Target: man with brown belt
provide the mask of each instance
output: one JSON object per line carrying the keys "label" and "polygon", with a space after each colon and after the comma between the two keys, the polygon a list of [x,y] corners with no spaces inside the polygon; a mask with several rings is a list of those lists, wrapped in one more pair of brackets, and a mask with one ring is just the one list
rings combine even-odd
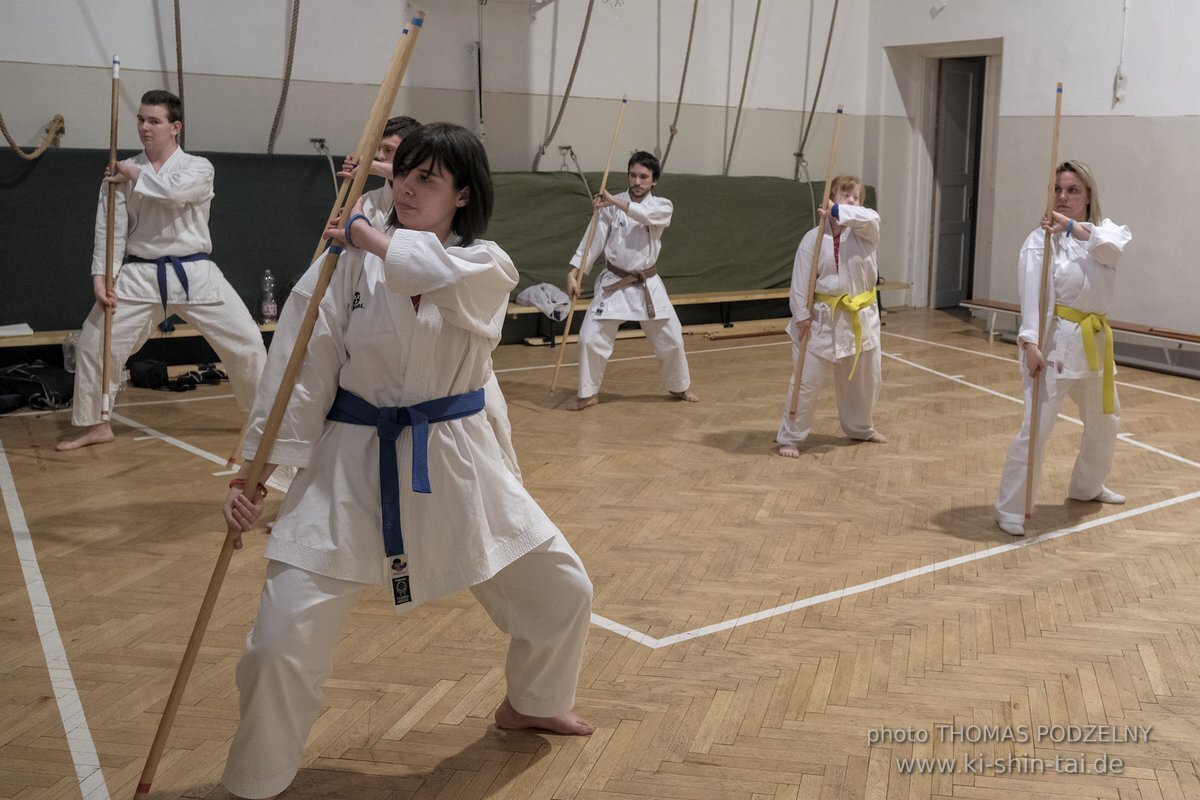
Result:
{"label": "man with brown belt", "polygon": [[586,233],[572,260],[566,286],[573,301],[580,292],[580,271],[586,274],[600,253],[604,254],[608,265],[596,281],[595,294],[580,329],[580,375],[578,397],[568,408],[576,411],[597,404],[600,385],[621,321],[638,321],[659,361],[661,380],[673,398],[694,402],[699,398],[690,391],[690,378],[679,321],[656,269],[663,230],[670,224],[673,211],[672,201],[651,194],[662,171],[658,160],[652,153],[637,151],[628,162],[628,191],[613,195],[605,191],[593,201],[599,211],[592,246],[585,256]]}

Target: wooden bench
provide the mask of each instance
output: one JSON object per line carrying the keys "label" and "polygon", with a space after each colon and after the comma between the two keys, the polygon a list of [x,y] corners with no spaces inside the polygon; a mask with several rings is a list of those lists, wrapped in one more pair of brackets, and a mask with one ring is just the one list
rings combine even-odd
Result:
{"label": "wooden bench", "polygon": [[[1118,333],[1155,340],[1163,350],[1166,366],[1179,368],[1171,359],[1171,351],[1193,348],[1200,349],[1200,334],[1132,323],[1110,320],[1109,324],[1115,334]],[[973,299],[960,302],[961,307],[986,313],[988,317],[987,333],[989,342],[994,342],[996,317],[1000,314],[1004,314],[1019,318],[1020,310],[1019,304],[982,299]],[[1139,360],[1118,358],[1118,361],[1128,363],[1133,366],[1153,366]]]}
{"label": "wooden bench", "polygon": [[[685,333],[711,333],[722,328],[734,328],[731,318],[732,304],[742,302],[789,299],[791,288],[768,289],[712,292],[674,295],[670,298],[673,306],[708,304],[719,304],[720,324],[685,326]],[[509,303],[508,316],[515,318],[521,315],[542,313],[537,307]],[[910,288],[911,284],[897,281],[885,281],[877,286],[877,291],[900,291]],[[577,313],[586,310],[591,302],[591,298],[578,298],[573,306]],[[553,344],[549,337],[540,336],[526,338],[526,344]],[[617,338],[635,338],[645,335],[639,330],[620,331]],[[576,341],[576,337],[572,335],[567,338],[568,343]]]}
{"label": "wooden bench", "polygon": [[[78,329],[58,330],[38,331],[28,334],[12,336],[0,336],[0,348],[49,346],[60,345],[70,333],[79,333]],[[156,331],[148,341],[196,337],[202,336],[198,330],[184,323],[177,323],[175,331],[169,334]],[[260,330],[265,333],[274,332],[276,326],[275,322],[259,324]]]}

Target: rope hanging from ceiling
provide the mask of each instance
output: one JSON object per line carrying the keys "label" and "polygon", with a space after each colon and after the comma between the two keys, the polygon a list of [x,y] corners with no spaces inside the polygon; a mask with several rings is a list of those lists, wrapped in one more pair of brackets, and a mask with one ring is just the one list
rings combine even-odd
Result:
{"label": "rope hanging from ceiling", "polygon": [[298,27],[298,21],[300,6],[300,0],[293,0],[291,15],[291,22],[290,33],[280,97],[270,133],[267,150],[268,154],[273,154],[277,138],[280,131],[290,85]]}
{"label": "rope hanging from ceiling", "polygon": [[687,76],[699,5],[699,0],[694,0],[687,45],[674,117],[669,129],[670,133],[666,149],[661,161],[661,167],[665,170],[666,165],[674,139],[678,132],[677,124],[679,119],[682,103],[685,82]]}
{"label": "rope hanging from ceiling", "polygon": [[757,0],[755,13],[750,38],[741,92],[728,152],[722,175],[728,176],[735,146],[748,83],[748,79],[755,43],[757,27],[760,15],[762,0]]}
{"label": "rope hanging from ceiling", "polygon": [[1,114],[0,117],[0,131],[11,148],[18,156],[27,161],[34,161],[50,148],[59,146],[60,138],[65,132],[65,121],[62,116],[56,114],[46,128],[42,141],[33,151],[27,153],[18,145],[5,123]]}
{"label": "rope hanging from ceiling", "polygon": [[796,162],[794,172],[794,179],[798,179],[801,166],[807,166],[804,156],[804,151],[815,114],[820,93],[829,57],[838,8],[840,0],[834,0],[833,8],[821,67],[816,88],[806,124],[802,133],[797,151],[794,155]]}
{"label": "rope hanging from ceiling", "polygon": [[575,58],[565,91],[556,118],[550,131],[545,140],[539,148],[533,162],[531,171],[537,172],[541,158],[556,134],[564,113],[576,75],[587,36],[595,0],[589,0],[581,35]]}
{"label": "rope hanging from ceiling", "polygon": [[[174,15],[175,37],[177,69],[177,94],[182,105],[184,98],[183,63],[182,48],[181,15],[180,0],[174,0]],[[183,150],[185,141],[185,131],[181,130],[178,136],[178,145]]]}

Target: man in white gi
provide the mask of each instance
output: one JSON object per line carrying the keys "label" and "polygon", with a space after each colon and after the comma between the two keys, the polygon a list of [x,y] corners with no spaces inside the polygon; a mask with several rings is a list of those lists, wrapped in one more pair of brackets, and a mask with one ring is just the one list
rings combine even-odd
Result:
{"label": "man in white gi", "polygon": [[[393,208],[393,194],[391,182],[395,152],[405,137],[420,127],[420,123],[410,116],[395,116],[387,121],[374,158],[369,167],[369,174],[384,178],[385,184],[362,194],[363,206],[362,213],[366,215],[372,227],[382,231],[386,228]],[[344,161],[342,171],[337,174],[342,177],[352,177],[355,165],[354,157],[348,157]]]}
{"label": "man in white gi", "polygon": [[638,321],[658,359],[662,382],[673,398],[694,402],[699,398],[690,391],[690,379],[680,323],[656,269],[663,231],[670,225],[673,209],[671,201],[651,194],[662,170],[659,161],[652,153],[637,151],[628,162],[628,190],[614,196],[606,191],[593,201],[599,212],[590,252],[585,255],[586,232],[572,260],[566,286],[572,301],[581,293],[580,269],[586,275],[595,259],[603,252],[609,266],[596,280],[595,294],[580,329],[580,374],[578,396],[567,408],[580,411],[597,403],[606,364],[611,355],[618,328],[623,321]]}
{"label": "man in white gi", "polygon": [[102,190],[97,214],[92,273],[96,304],[84,324],[77,347],[72,425],[87,428],[81,435],[58,443],[57,450],[69,450],[114,440],[110,422],[101,419],[104,307],[113,307],[109,396],[115,396],[124,362],[149,339],[156,314],[164,317],[158,327],[166,333],[173,329],[168,317],[176,313],[196,327],[218,354],[230,379],[239,407],[248,412],[266,358],[261,333],[242,300],[210,258],[211,240],[208,224],[215,172],[209,160],[183,152],[176,140],[182,128],[182,103],[174,94],[155,90],[142,95],[136,126],[145,151],[118,163],[114,174],[104,177],[105,184],[117,184],[113,265],[119,265],[111,293],[105,286],[107,187]]}
{"label": "man in white gi", "polygon": [[779,456],[799,458],[798,446],[811,433],[817,394],[827,372],[833,369],[839,418],[844,432],[852,439],[880,443],[887,439],[873,427],[872,416],[881,381],[880,323],[875,299],[877,276],[876,254],[881,221],[878,212],[861,206],[863,183],[855,176],[839,176],[832,181],[830,195],[819,208],[821,225],[827,225],[829,234],[822,239],[812,314],[806,302],[814,250],[819,228],[811,229],[801,241],[794,264],[790,301],[793,316],[786,328],[792,341],[793,364],[797,363],[801,345],[808,334],[796,414],[790,415],[791,398],[797,376],[793,373],[784,402],[782,420],[776,438]]}

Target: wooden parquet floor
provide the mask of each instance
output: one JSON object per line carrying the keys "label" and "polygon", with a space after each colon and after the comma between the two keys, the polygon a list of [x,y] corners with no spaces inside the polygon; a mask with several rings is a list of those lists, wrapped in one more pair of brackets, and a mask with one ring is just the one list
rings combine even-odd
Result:
{"label": "wooden parquet floor", "polygon": [[[512,346],[495,356],[527,485],[581,554],[595,585],[595,621],[579,686],[578,708],[598,726],[590,739],[496,730],[490,716],[503,693],[504,639],[467,592],[395,617],[382,594],[370,594],[351,617],[302,771],[285,798],[456,799],[899,800],[903,798],[1183,800],[1200,799],[1200,393],[1192,380],[1121,369],[1122,431],[1110,485],[1130,498],[1123,508],[1063,500],[1080,428],[1062,419],[1049,446],[1035,523],[1020,541],[994,527],[991,508],[1006,448],[1020,421],[1020,382],[1011,345],[989,343],[969,322],[945,313],[908,311],[890,314],[884,332],[884,388],[875,420],[888,445],[851,444],[838,429],[830,386],[822,396],[815,433],[797,461],[771,454],[791,353],[782,337],[687,342],[698,405],[667,400],[644,340],[620,341],[599,406],[577,414],[562,410],[573,389],[547,393],[555,350]],[[62,455],[52,448],[69,424],[65,413],[1,418],[0,623],[0,798],[131,798],[220,543],[221,468],[241,422],[225,385],[181,396],[133,390],[122,395],[115,444]],[[218,780],[238,715],[234,671],[263,580],[262,536],[235,558],[151,793],[153,798],[228,798]]]}

